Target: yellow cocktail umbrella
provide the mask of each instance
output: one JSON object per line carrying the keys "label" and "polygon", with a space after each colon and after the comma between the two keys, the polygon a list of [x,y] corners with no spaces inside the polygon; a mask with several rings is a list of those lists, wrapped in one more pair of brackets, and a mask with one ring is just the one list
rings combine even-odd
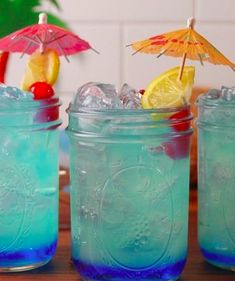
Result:
{"label": "yellow cocktail umbrella", "polygon": [[189,18],[187,24],[187,28],[174,31],[154,36],[145,40],[140,41],[132,43],[130,46],[135,50],[134,54],[140,52],[150,54],[158,54],[158,58],[159,57],[164,54],[165,55],[175,57],[182,57],[182,62],[181,67],[179,73],[178,79],[181,80],[182,74],[186,59],[196,60],[200,61],[203,66],[203,61],[206,61],[216,65],[225,65],[229,66],[235,71],[235,64],[228,59],[217,49],[207,40],[201,35],[195,31],[194,26],[195,22],[194,18]]}

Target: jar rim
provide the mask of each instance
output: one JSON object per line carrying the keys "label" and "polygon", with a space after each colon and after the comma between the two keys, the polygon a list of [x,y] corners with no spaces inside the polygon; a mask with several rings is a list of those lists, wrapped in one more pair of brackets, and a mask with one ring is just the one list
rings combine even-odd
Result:
{"label": "jar rim", "polygon": [[0,107],[0,128],[12,128],[24,130],[38,130],[58,127],[62,122],[59,116],[59,106],[62,104],[58,97],[52,97],[48,99],[38,100],[16,100],[12,101],[8,100],[8,102],[4,103],[4,106]]}
{"label": "jar rim", "polygon": [[[168,137],[173,134],[178,136],[187,134],[191,134],[191,130],[190,121],[194,118],[190,110],[190,105],[188,104],[184,106],[172,108],[150,109],[104,109],[100,110],[88,108],[80,108],[76,111],[67,109],[69,116],[69,121],[67,131],[78,136],[83,137],[101,138],[112,137],[116,138],[116,137],[124,139],[128,137],[139,138],[137,137],[143,138],[147,137],[166,136]],[[187,112],[185,114],[174,116],[174,114],[180,113],[183,109]]]}
{"label": "jar rim", "polygon": [[206,93],[202,93],[204,94],[199,95],[196,101],[196,105],[210,108],[216,107],[227,108],[235,108],[235,100],[227,101],[228,100],[218,99],[208,99]]}
{"label": "jar rim", "polygon": [[142,116],[157,113],[161,114],[164,113],[173,113],[188,109],[190,109],[190,104],[187,104],[183,106],[177,107],[167,108],[147,109],[135,109],[119,108],[113,109],[115,108],[106,109],[108,108],[102,109],[97,109],[93,108],[81,107],[76,110],[73,109],[71,103],[66,110],[66,111],[69,115],[76,116],[98,116],[102,115],[100,116],[114,117],[112,118],[118,117],[118,118],[130,116],[136,116],[140,115]]}
{"label": "jar rim", "polygon": [[3,114],[8,113],[14,111],[12,110],[19,112],[26,112],[24,113],[30,112],[35,110],[39,110],[51,107],[57,106],[61,106],[62,102],[60,101],[59,97],[51,97],[51,98],[39,100],[13,100],[15,101],[10,100],[6,102],[6,106],[0,108],[0,115]]}

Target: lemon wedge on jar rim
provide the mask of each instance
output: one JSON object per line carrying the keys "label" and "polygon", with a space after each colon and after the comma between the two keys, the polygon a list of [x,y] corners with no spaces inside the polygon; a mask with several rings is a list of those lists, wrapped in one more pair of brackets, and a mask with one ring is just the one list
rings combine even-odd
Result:
{"label": "lemon wedge on jar rim", "polygon": [[51,49],[47,49],[44,53],[40,53],[40,51],[36,50],[29,58],[26,69],[23,79],[21,83],[21,89],[26,91],[29,90],[30,86],[36,82],[45,82],[48,84],[52,85],[57,81],[60,65],[60,61],[56,51],[55,51]]}
{"label": "lemon wedge on jar rim", "polygon": [[181,80],[178,80],[178,75],[181,67],[176,67],[169,70],[163,73],[159,76],[152,80],[146,88],[141,100],[142,107],[145,109],[164,108],[173,108],[183,106],[188,103],[191,96],[195,73],[195,68],[192,66],[185,66],[183,72]]}

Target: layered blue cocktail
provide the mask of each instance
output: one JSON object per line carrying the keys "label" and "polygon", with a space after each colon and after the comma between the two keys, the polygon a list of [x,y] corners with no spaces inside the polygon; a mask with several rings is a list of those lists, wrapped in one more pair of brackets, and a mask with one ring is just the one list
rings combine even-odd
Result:
{"label": "layered blue cocktail", "polygon": [[41,101],[33,100],[33,94],[23,92],[18,89],[1,85],[0,88],[0,161],[1,165],[0,176],[0,271],[20,271],[34,268],[46,263],[51,259],[55,252],[57,242],[58,224],[58,134],[56,128],[60,123],[58,116],[58,107],[60,103],[57,98],[53,98]]}
{"label": "layered blue cocktail", "polygon": [[235,219],[234,215],[235,197],[235,134],[234,128],[235,116],[235,93],[234,88],[228,88],[224,87],[220,90],[214,89],[199,98],[198,102],[199,108],[198,129],[199,173],[199,213],[198,226],[199,242],[202,253],[207,261],[217,266],[232,270],[235,270]]}
{"label": "layered blue cocktail", "polygon": [[174,280],[178,279],[185,265],[187,253],[189,163],[189,154],[191,130],[190,123],[192,117],[188,105],[176,108],[155,109],[149,110],[138,108],[138,95],[125,85],[126,94],[124,102],[127,108],[121,108],[121,103],[115,95],[115,91],[112,86],[95,83],[91,83],[81,87],[69,109],[69,123],[68,132],[70,139],[71,189],[72,257],[75,265],[84,280],[106,281],[135,280]]}

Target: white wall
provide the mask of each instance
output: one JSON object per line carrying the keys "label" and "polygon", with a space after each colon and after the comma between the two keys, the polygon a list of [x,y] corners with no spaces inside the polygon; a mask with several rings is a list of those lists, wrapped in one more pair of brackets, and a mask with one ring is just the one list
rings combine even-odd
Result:
{"label": "white wall", "polygon": [[[45,8],[54,12],[67,21],[72,30],[80,36],[90,42],[94,48],[100,51],[101,55],[88,51],[71,57],[71,62],[67,63],[65,59],[61,58],[61,72],[56,88],[63,101],[62,115],[65,127],[67,120],[65,110],[73,94],[80,85],[89,81],[101,81],[115,84],[119,87],[124,81],[137,88],[144,88],[153,77],[174,66],[179,65],[181,60],[162,56],[159,60],[155,56],[140,54],[131,57],[132,51],[124,46],[129,43],[161,33],[184,27],[188,17],[193,16],[197,18],[196,29],[210,41],[230,59],[235,62],[235,0],[229,0],[116,0],[60,0],[62,11],[58,12],[45,3]],[[222,85],[235,85],[235,73],[227,67],[206,64],[203,68],[199,63],[188,61],[187,64],[196,65],[196,85],[218,87]],[[19,60],[19,55],[15,55],[11,60],[7,82],[17,86],[23,74],[26,58]]]}

